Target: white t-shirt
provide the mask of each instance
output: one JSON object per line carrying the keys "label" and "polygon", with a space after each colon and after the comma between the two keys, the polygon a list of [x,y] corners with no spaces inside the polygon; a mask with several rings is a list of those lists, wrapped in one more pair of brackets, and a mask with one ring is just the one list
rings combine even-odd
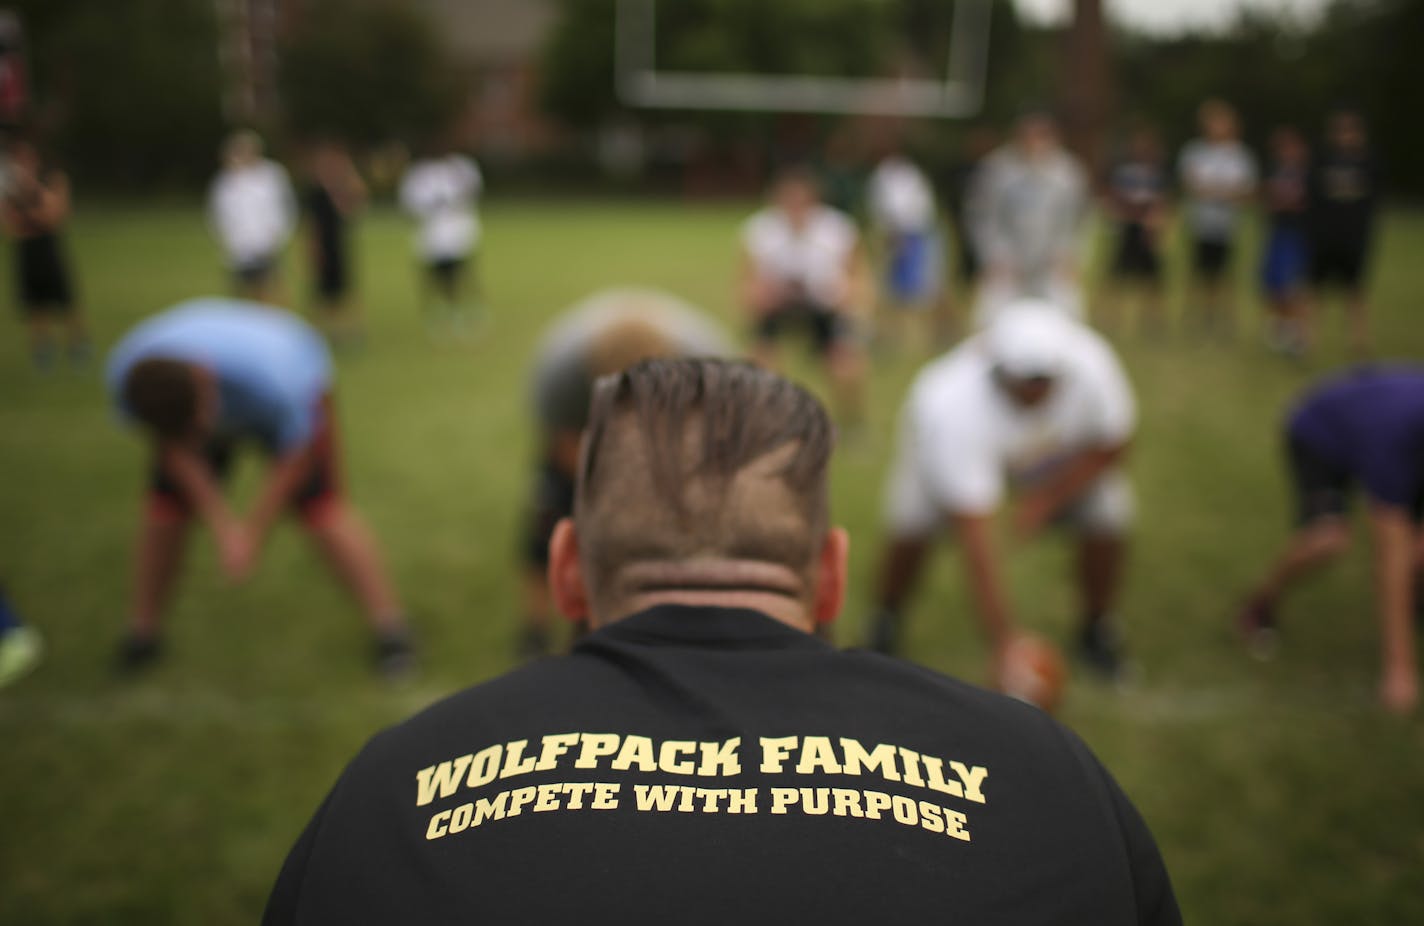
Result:
{"label": "white t-shirt", "polygon": [[849,262],[858,242],[858,233],[851,219],[836,209],[823,205],[815,207],[800,229],[794,228],[784,213],[774,207],[761,210],[748,219],[742,230],[742,242],[760,277],[803,290],[811,299],[828,306],[839,306],[845,302],[850,284]]}
{"label": "white t-shirt", "polygon": [[296,220],[295,199],[286,170],[271,160],[262,159],[244,167],[223,169],[214,180],[209,193],[209,217],[214,232],[230,261],[236,265],[269,259],[283,247],[293,231]]}
{"label": "white t-shirt", "polygon": [[1045,313],[1043,324],[1056,326],[1056,336],[1064,349],[1064,366],[1047,400],[1035,409],[1020,408],[995,384],[985,334],[975,336],[925,368],[914,382],[902,416],[902,465],[908,465],[933,504],[943,513],[986,516],[1001,504],[1009,484],[1031,482],[1055,468],[1068,456],[1093,447],[1117,445],[1129,439],[1135,427],[1135,401],[1124,371],[1107,342],[1091,330],[1055,313]]}
{"label": "white t-shirt", "polygon": [[1252,192],[1257,184],[1257,167],[1247,147],[1238,141],[1215,142],[1198,139],[1189,143],[1182,151],[1179,162],[1179,172],[1182,183],[1189,196],[1188,219],[1193,233],[1200,239],[1223,241],[1231,236],[1240,208],[1238,200]]}
{"label": "white t-shirt", "polygon": [[476,201],[482,190],[482,176],[474,161],[462,155],[450,155],[442,158],[417,161],[409,168],[402,179],[399,196],[402,207],[420,221],[416,251],[427,260],[459,259],[466,257],[479,241],[480,223],[474,211]]}
{"label": "white t-shirt", "polygon": [[935,221],[935,201],[932,187],[926,176],[913,162],[901,156],[892,156],[880,162],[870,177],[868,191],[869,210],[876,224],[889,231],[902,234],[931,231]]}

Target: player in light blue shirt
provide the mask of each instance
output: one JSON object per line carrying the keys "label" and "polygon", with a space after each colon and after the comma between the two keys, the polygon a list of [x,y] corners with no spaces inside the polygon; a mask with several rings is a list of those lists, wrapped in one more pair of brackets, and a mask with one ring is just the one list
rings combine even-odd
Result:
{"label": "player in light blue shirt", "polygon": [[[120,416],[146,431],[155,449],[138,555],[137,579],[129,632],[119,651],[121,665],[133,669],[149,664],[160,654],[160,616],[176,575],[192,517],[201,517],[216,538],[223,571],[234,580],[245,578],[255,567],[265,537],[283,510],[293,509],[336,571],[360,601],[375,632],[378,667],[387,674],[402,674],[414,665],[401,605],[385,572],[375,539],[340,489],[332,399],[333,369],[323,338],[291,313],[256,303],[208,297],[182,303],[139,324],[111,351],[105,381]],[[220,488],[239,447],[255,443],[272,461],[252,510],[243,516],[231,509]]]}

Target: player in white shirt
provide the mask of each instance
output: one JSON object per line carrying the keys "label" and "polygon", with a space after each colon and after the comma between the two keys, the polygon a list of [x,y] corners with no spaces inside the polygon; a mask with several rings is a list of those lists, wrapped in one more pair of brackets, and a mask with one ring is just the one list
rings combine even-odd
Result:
{"label": "player in white shirt", "polygon": [[1230,315],[1231,288],[1228,284],[1232,245],[1242,205],[1253,196],[1257,185],[1257,167],[1249,150],[1239,139],[1239,123],[1235,109],[1221,100],[1208,100],[1201,105],[1198,116],[1203,136],[1188,143],[1180,155],[1178,169],[1182,186],[1188,201],[1185,213],[1188,232],[1193,243],[1193,302],[1201,308],[1203,324],[1215,327]]}
{"label": "player in white shirt", "polygon": [[790,328],[805,327],[824,361],[836,392],[838,409],[844,419],[855,420],[861,413],[865,362],[854,319],[864,283],[863,258],[858,231],[849,216],[822,203],[816,178],[802,169],[784,171],[772,188],[770,204],[746,220],[741,233],[742,249],[740,299],[755,328],[755,359],[764,366],[776,367],[778,339]]}
{"label": "player in white shirt", "polygon": [[976,173],[966,206],[966,220],[985,273],[975,312],[979,325],[987,324],[1003,307],[1025,298],[1043,299],[1076,317],[1083,317],[1080,264],[1083,239],[1082,226],[1090,205],[1089,189],[1085,172],[1075,158],[1062,147],[1055,121],[1043,112],[1029,112],[1017,121],[1012,139],[983,160]]}
{"label": "player in white shirt", "polygon": [[1120,650],[1111,620],[1133,507],[1130,485],[1121,467],[1135,427],[1135,401],[1120,363],[1104,339],[1056,308],[1029,300],[1005,308],[988,327],[925,368],[916,379],[902,412],[900,445],[887,490],[888,545],[878,581],[872,647],[888,653],[896,649],[901,616],[934,537],[948,526],[961,543],[973,603],[995,655],[995,675],[1014,632],[1013,608],[1003,581],[1002,553],[994,538],[993,518],[1012,493],[1017,495],[1012,524],[1019,538],[1029,538],[1048,525],[1064,525],[1077,533],[1082,618],[1077,652],[1089,666],[1111,678],[1121,671]]}
{"label": "player in white shirt", "polygon": [[476,212],[476,203],[483,190],[483,179],[476,162],[465,156],[452,152],[416,161],[407,170],[400,185],[399,198],[401,206],[418,221],[416,252],[429,271],[423,302],[428,313],[441,308],[457,328],[466,323],[466,306],[463,292],[465,269],[472,260],[480,239],[482,228]]}
{"label": "player in white shirt", "polygon": [[279,164],[262,156],[262,141],[254,131],[240,131],[230,136],[223,148],[223,167],[212,183],[209,194],[209,217],[210,225],[224,252],[233,279],[235,294],[242,298],[271,303],[279,301],[276,278],[282,251],[295,229],[297,218],[296,199],[286,170]]}
{"label": "player in white shirt", "polygon": [[869,213],[879,239],[884,263],[882,270],[882,302],[893,310],[941,310],[945,307],[942,238],[939,232],[934,191],[929,180],[921,169],[900,151],[893,150],[875,166],[870,178],[867,191]]}

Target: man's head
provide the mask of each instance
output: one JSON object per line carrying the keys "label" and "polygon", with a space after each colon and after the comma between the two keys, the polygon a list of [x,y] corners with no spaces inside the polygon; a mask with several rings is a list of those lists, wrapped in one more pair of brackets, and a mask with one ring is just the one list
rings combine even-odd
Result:
{"label": "man's head", "polygon": [[1208,99],[1201,104],[1198,111],[1198,118],[1202,133],[1209,141],[1220,142],[1235,140],[1239,134],[1239,120],[1235,109],[1231,104],[1219,99]]}
{"label": "man's head", "polygon": [[179,360],[151,358],[135,364],[124,380],[122,395],[123,407],[161,442],[181,442],[199,437],[211,429],[216,410],[216,391],[210,377],[193,365]]}
{"label": "man's head", "polygon": [[647,361],[597,383],[583,449],[574,519],[561,524],[551,544],[550,582],[563,613],[600,626],[656,604],[673,603],[750,607],[805,630],[834,617],[843,597],[847,541],[844,532],[829,527],[826,473],[834,433],[826,412],[810,394],[773,373],[746,363],[713,360],[661,359]]}
{"label": "man's head", "polygon": [[241,168],[251,165],[261,158],[263,151],[262,138],[254,131],[244,129],[235,132],[228,136],[223,145],[222,154],[224,164],[230,168]]}
{"label": "man's head", "polygon": [[820,190],[819,183],[815,175],[808,167],[792,167],[779,174],[772,187],[772,200],[775,206],[783,212],[795,226],[804,222],[820,201]]}
{"label": "man's head", "polygon": [[1047,156],[1059,148],[1059,139],[1057,125],[1052,115],[1044,110],[1032,109],[1023,113],[1015,122],[1014,139],[1015,144],[1024,157],[1037,158]]}
{"label": "man's head", "polygon": [[1072,337],[1071,329],[1074,323],[1063,317],[1061,310],[1051,304],[1037,300],[1022,300],[1004,309],[983,335],[995,383],[1015,405],[1029,410],[1045,403],[1067,370],[1066,341]]}
{"label": "man's head", "polygon": [[1327,122],[1327,137],[1331,146],[1339,150],[1356,151],[1366,148],[1368,137],[1364,120],[1360,113],[1352,109],[1343,108],[1332,111]]}
{"label": "man's head", "polygon": [[1289,126],[1279,126],[1273,130],[1270,139],[1270,146],[1274,160],[1281,165],[1300,166],[1309,159],[1309,149],[1303,136],[1296,128]]}

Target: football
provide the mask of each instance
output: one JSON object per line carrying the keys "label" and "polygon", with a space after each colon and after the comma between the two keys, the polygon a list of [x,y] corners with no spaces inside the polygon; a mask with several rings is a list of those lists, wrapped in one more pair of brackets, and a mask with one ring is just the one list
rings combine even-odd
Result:
{"label": "football", "polygon": [[1000,688],[1005,694],[1035,705],[1048,712],[1053,713],[1061,703],[1066,686],[1067,676],[1066,664],[1059,649],[1043,638],[1029,633],[1019,633],[1010,643],[1003,656],[1003,664],[1000,668]]}

